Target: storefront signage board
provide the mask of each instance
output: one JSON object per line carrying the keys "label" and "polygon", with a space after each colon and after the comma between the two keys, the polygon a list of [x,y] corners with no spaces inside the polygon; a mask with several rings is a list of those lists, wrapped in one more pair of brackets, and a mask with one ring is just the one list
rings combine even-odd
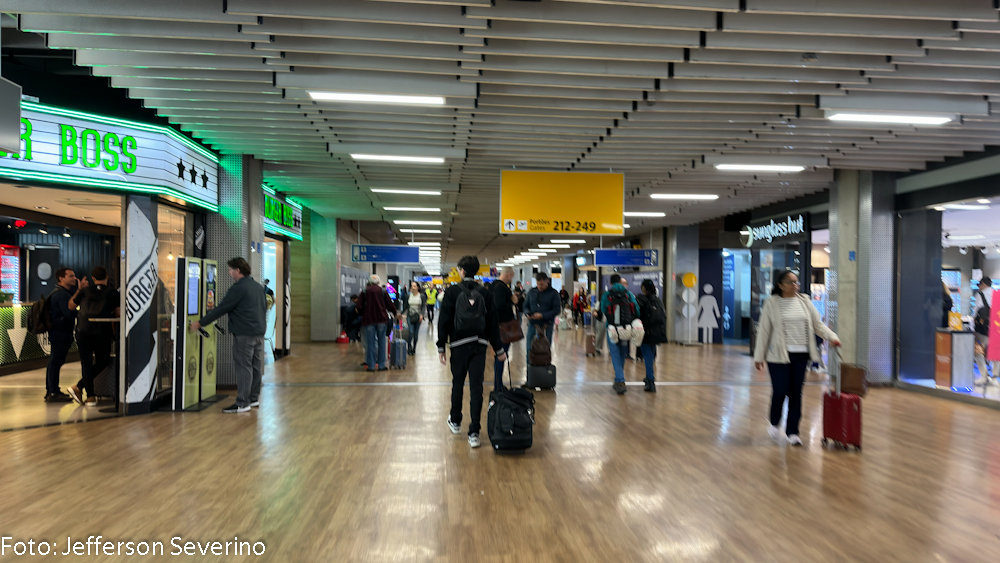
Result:
{"label": "storefront signage board", "polygon": [[501,172],[500,217],[500,234],[547,234],[554,235],[577,234],[602,235],[624,235],[624,175],[614,173],[546,172],[506,170]]}
{"label": "storefront signage board", "polygon": [[419,247],[404,245],[352,245],[352,256],[354,262],[399,263],[415,264],[419,263]]}
{"label": "storefront signage board", "polygon": [[56,182],[80,186],[170,196],[217,212],[218,206],[218,158],[200,145],[169,128],[26,102],[22,101],[20,147],[17,153],[0,152],[0,177],[15,180]]}
{"label": "storefront signage board", "polygon": [[748,248],[760,243],[771,243],[777,240],[801,240],[807,237],[809,231],[809,227],[805,217],[801,214],[794,216],[789,216],[778,221],[772,219],[768,222],[756,225],[747,225],[740,233],[744,245]]}
{"label": "storefront signage board", "polygon": [[287,236],[296,240],[302,240],[302,209],[289,203],[280,196],[276,195],[269,195],[265,190],[264,199],[265,206],[264,221],[265,230],[272,233]]}
{"label": "storefront signage board", "polygon": [[[990,342],[1000,342],[1000,306],[991,307],[989,318],[989,332]],[[987,359],[991,361],[1000,361],[1000,346],[987,346]]]}
{"label": "storefront signage board", "polygon": [[595,249],[594,261],[597,266],[638,267],[655,267],[659,266],[658,255],[658,251],[649,249]]}

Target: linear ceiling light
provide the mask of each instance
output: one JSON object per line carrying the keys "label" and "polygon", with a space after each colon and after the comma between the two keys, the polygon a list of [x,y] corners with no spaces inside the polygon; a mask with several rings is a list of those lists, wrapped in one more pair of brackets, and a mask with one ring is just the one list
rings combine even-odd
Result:
{"label": "linear ceiling light", "polygon": [[549,243],[568,244],[585,244],[587,240],[583,239],[551,239]]}
{"label": "linear ceiling light", "polygon": [[800,172],[806,169],[804,166],[792,165],[773,165],[751,164],[716,164],[715,167],[717,170],[728,171],[766,172]]}
{"label": "linear ceiling light", "polygon": [[624,212],[624,216],[633,217],[665,217],[666,214],[663,212]]}
{"label": "linear ceiling light", "polygon": [[560,244],[556,243],[558,244],[539,244],[538,247],[541,248],[549,248],[558,249],[569,248],[572,246],[568,244]]}
{"label": "linear ceiling light", "polygon": [[441,247],[441,242],[408,242],[407,244],[411,246],[420,246],[437,247]]}
{"label": "linear ceiling light", "polygon": [[400,232],[404,233],[421,234],[441,234],[442,230],[424,229],[400,229]]}
{"label": "linear ceiling light", "polygon": [[985,235],[962,235],[958,236],[951,236],[945,237],[951,241],[974,240],[982,240],[986,238]]}
{"label": "linear ceiling light", "polygon": [[948,204],[943,206],[945,209],[952,210],[987,210],[992,208],[988,205],[981,205],[959,204]]}
{"label": "linear ceiling light", "polygon": [[408,195],[421,195],[440,196],[442,192],[438,190],[420,190],[400,189],[378,188],[373,188],[370,190],[374,193],[401,194]]}
{"label": "linear ceiling light", "polygon": [[416,225],[441,226],[443,222],[439,221],[433,221],[411,220],[393,220],[394,224],[401,225]]}
{"label": "linear ceiling light", "polygon": [[623,227],[624,228],[626,229],[631,228],[631,225],[627,224],[624,224]]}
{"label": "linear ceiling light", "polygon": [[439,208],[431,208],[409,207],[385,207],[384,209],[387,211],[402,211],[425,212],[439,212],[442,210]]}
{"label": "linear ceiling light", "polygon": [[655,199],[676,200],[714,200],[719,199],[719,196],[714,194],[672,194],[661,193],[657,194],[651,194],[651,198]]}
{"label": "linear ceiling light", "polygon": [[445,105],[445,97],[435,96],[389,95],[340,92],[312,91],[307,92],[313,100],[324,101],[353,102],[395,104],[443,105]]}
{"label": "linear ceiling light", "polygon": [[443,164],[445,160],[441,157],[423,157],[396,155],[357,154],[351,154],[352,159],[364,161],[364,160],[377,161],[400,162],[423,163],[430,164]]}
{"label": "linear ceiling light", "polygon": [[897,114],[875,114],[853,113],[835,113],[826,118],[833,121],[897,124],[926,125],[941,125],[955,120],[953,116],[928,116]]}
{"label": "linear ceiling light", "polygon": [[533,248],[528,252],[540,254],[545,254],[554,253],[557,251],[554,249],[549,249]]}

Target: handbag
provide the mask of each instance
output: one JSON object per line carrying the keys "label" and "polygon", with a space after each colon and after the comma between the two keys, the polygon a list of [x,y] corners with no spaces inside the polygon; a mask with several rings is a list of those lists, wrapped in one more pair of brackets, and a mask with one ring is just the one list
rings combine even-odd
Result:
{"label": "handbag", "polygon": [[420,314],[411,312],[408,317],[407,321],[410,326],[414,326],[420,322]]}
{"label": "handbag", "polygon": [[516,319],[512,319],[512,320],[499,323],[500,335],[501,343],[508,344],[524,339],[524,334],[520,322]]}

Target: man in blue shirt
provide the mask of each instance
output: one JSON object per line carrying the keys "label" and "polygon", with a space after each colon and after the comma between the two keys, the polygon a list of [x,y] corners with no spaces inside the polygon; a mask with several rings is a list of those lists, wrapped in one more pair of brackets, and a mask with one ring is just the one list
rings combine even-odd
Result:
{"label": "man in blue shirt", "polygon": [[61,268],[56,271],[57,287],[50,295],[50,316],[52,324],[48,332],[50,347],[50,354],[46,372],[46,389],[45,402],[69,402],[73,399],[67,394],[62,392],[59,386],[61,368],[73,343],[73,335],[77,313],[79,293],[89,285],[85,277],[78,281],[73,270],[68,268]]}

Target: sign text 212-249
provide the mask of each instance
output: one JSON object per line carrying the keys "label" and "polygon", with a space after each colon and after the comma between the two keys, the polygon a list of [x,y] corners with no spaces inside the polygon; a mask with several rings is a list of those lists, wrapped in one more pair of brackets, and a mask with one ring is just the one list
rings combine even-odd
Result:
{"label": "sign text 212-249", "polygon": [[594,231],[596,228],[596,222],[586,222],[558,221],[554,221],[554,231],[564,231],[568,232],[575,231]]}

